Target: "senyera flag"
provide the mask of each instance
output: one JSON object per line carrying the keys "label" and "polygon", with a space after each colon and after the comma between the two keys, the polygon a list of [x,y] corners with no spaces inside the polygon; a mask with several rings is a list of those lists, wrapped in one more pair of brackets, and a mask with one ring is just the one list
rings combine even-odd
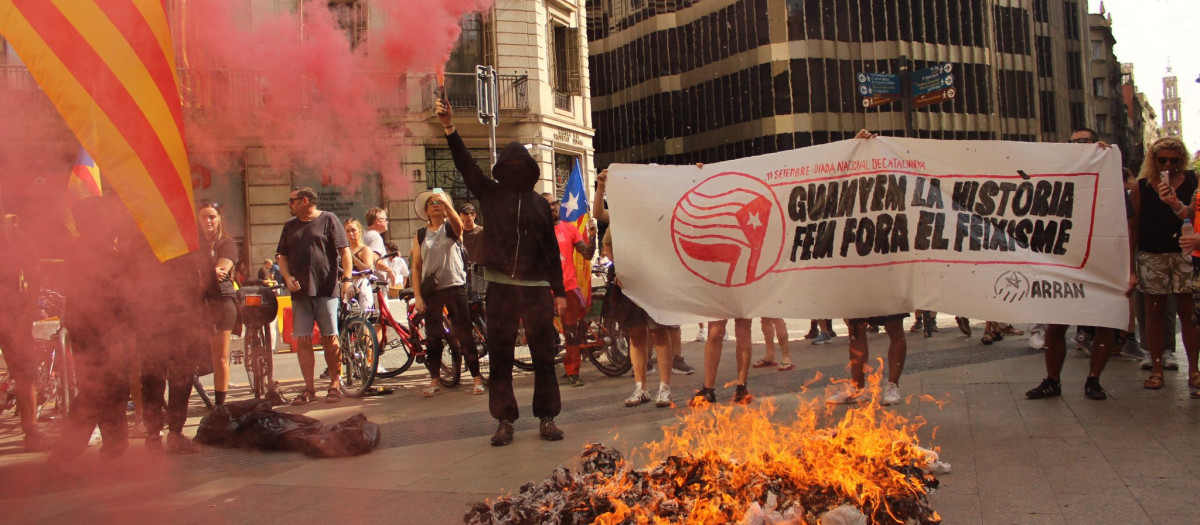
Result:
{"label": "senyera flag", "polygon": [[[588,237],[587,226],[590,220],[590,211],[585,184],[578,159],[576,159],[562,196],[559,210],[560,220],[574,224],[584,238]],[[573,252],[575,267],[580,290],[584,296],[584,305],[590,304],[591,298],[591,269],[591,261],[585,258],[577,252]]]}
{"label": "senyera flag", "polygon": [[82,147],[79,152],[68,181],[68,190],[80,197],[95,196],[102,196],[100,173],[94,161]]}
{"label": "senyera flag", "polygon": [[0,0],[0,34],[9,42],[99,168],[104,169],[106,181],[128,207],[161,261],[189,252],[197,247],[197,233],[192,204],[191,178],[185,142],[171,34],[162,0]]}

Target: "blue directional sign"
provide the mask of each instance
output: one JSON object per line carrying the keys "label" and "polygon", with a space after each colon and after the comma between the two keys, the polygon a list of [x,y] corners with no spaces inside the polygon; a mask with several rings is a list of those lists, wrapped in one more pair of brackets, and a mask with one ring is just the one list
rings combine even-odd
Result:
{"label": "blue directional sign", "polygon": [[947,63],[933,67],[919,70],[913,73],[911,80],[912,94],[915,109],[954,98],[956,92],[953,87],[954,81],[951,64]]}
{"label": "blue directional sign", "polygon": [[899,95],[901,92],[899,79],[898,75],[874,73],[858,73],[857,77],[860,95],[864,96],[879,95]]}

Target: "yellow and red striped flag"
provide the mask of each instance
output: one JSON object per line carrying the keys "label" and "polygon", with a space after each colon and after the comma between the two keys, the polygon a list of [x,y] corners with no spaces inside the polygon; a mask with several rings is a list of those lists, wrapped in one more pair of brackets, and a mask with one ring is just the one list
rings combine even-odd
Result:
{"label": "yellow and red striped flag", "polygon": [[[564,188],[559,210],[561,221],[573,224],[586,240],[588,237],[587,225],[590,221],[590,211],[586,189],[578,159],[575,159],[569,178]],[[584,257],[576,251],[572,251],[578,286],[584,297],[584,305],[591,305],[591,277],[592,261]]]}
{"label": "yellow and red striped flag", "polygon": [[196,249],[197,239],[189,165],[187,156],[171,35],[163,0],[0,0],[0,34],[9,42],[91,157],[104,171],[107,182],[128,207],[160,260],[166,260]]}
{"label": "yellow and red striped flag", "polygon": [[97,196],[103,195],[99,170],[94,161],[86,151],[81,148],[68,181],[68,189],[80,197]]}

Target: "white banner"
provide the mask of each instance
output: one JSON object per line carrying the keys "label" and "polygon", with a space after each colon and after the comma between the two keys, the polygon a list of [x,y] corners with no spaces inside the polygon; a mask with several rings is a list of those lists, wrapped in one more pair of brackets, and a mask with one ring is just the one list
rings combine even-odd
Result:
{"label": "white banner", "polygon": [[616,269],[625,291],[657,321],[671,325],[738,317],[833,318],[873,316],[927,309],[986,320],[1125,327],[1129,311],[1125,291],[1129,273],[1128,238],[1119,151],[1085,144],[1051,144],[990,141],[943,141],[881,137],[851,140],[703,166],[614,165],[609,168],[608,200],[611,211]]}

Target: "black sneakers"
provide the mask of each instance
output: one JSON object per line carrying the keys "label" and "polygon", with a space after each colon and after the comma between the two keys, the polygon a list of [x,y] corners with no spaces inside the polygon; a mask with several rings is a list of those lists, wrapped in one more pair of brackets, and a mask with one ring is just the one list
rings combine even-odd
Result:
{"label": "black sneakers", "polygon": [[1097,377],[1087,377],[1084,387],[1085,396],[1089,399],[1094,400],[1105,400],[1107,397],[1106,390],[1101,386]]}
{"label": "black sneakers", "polygon": [[714,389],[710,388],[702,388],[694,394],[691,404],[716,403],[716,397]]}
{"label": "black sneakers", "polygon": [[740,384],[736,386],[735,393],[733,397],[733,404],[748,404],[755,398],[748,391],[746,385]]}
{"label": "black sneakers", "polygon": [[499,425],[495,434],[491,439],[491,446],[504,446],[510,444],[513,438],[514,430],[512,423],[504,420],[500,420]]}
{"label": "black sneakers", "polygon": [[1061,395],[1061,385],[1059,381],[1049,378],[1045,378],[1039,386],[1026,392],[1027,399],[1041,399],[1051,397],[1056,397]]}
{"label": "black sneakers", "polygon": [[552,417],[543,417],[540,422],[539,433],[540,437],[544,440],[551,441],[558,441],[563,439],[563,433],[556,425]]}

